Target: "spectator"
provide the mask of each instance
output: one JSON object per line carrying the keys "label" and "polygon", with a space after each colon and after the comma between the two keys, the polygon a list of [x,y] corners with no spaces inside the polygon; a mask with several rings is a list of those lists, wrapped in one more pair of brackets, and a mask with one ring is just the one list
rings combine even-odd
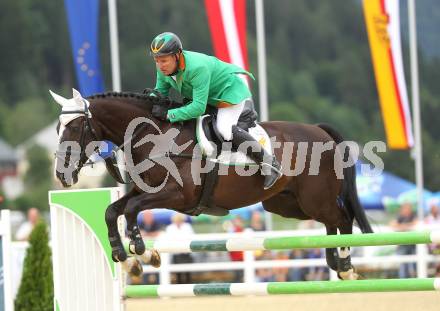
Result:
{"label": "spectator", "polygon": [[[288,281],[289,268],[287,267],[274,267],[273,269],[273,273],[274,281],[277,282],[284,282]],[[288,260],[289,258],[288,254],[285,252],[277,252],[275,256],[275,260]]]}
{"label": "spectator", "polygon": [[[390,225],[395,231],[408,231],[412,230],[416,226],[417,222],[416,214],[414,212],[411,203],[405,203],[401,205],[397,219],[391,222]],[[416,276],[416,267],[415,263],[404,263],[400,265],[399,272],[399,278],[408,278]],[[397,248],[397,253],[401,255],[408,255],[415,254],[415,245],[399,245]]]}
{"label": "spectator", "polygon": [[[241,217],[237,215],[232,221],[232,226],[231,231],[234,233],[238,233],[243,232],[244,228],[244,226],[243,221]],[[244,257],[244,253],[241,251],[231,251],[233,252],[229,252],[230,259],[233,261],[243,261]],[[234,282],[242,282],[243,280],[243,271],[241,270],[235,270],[234,277]]]}
{"label": "spectator", "polygon": [[27,215],[27,221],[21,224],[17,231],[15,236],[16,240],[21,241],[27,241],[35,225],[39,220],[40,218],[40,214],[37,208],[33,207],[28,210]]}
{"label": "spectator", "polygon": [[159,233],[161,228],[159,222],[155,221],[153,212],[150,210],[146,210],[142,213],[142,216],[141,220],[138,224],[141,234],[144,237],[154,239],[152,238],[156,238]]}
{"label": "spectator", "polygon": [[[308,281],[319,281],[323,280],[328,279],[327,268],[325,267],[320,266],[316,266],[314,267],[309,267],[306,275],[305,278]],[[308,251],[307,258],[312,259],[316,259],[323,258],[323,253],[321,249],[317,248],[315,249],[311,249]]]}
{"label": "spectator", "polygon": [[[425,218],[425,223],[430,226],[430,229],[437,230],[440,228],[440,217],[438,204],[437,202],[433,202],[430,206],[430,211],[429,215]],[[429,244],[428,247],[430,253],[432,254],[439,255],[440,253],[440,244]]]}
{"label": "spectator", "polygon": [[[273,282],[274,278],[274,276],[271,268],[258,268],[260,269],[256,269],[256,282]],[[265,251],[255,251],[255,259],[258,260],[273,260],[273,258],[272,251],[268,250],[263,250]]]}
{"label": "spectator", "polygon": [[[297,267],[293,268],[289,268],[289,281],[304,281],[308,269],[304,267],[303,268]],[[290,253],[289,255],[289,259],[304,259],[306,255],[305,256],[305,251],[300,249],[293,249]]]}
{"label": "spectator", "polygon": [[437,203],[432,203],[430,206],[430,211],[429,215],[425,218],[425,223],[431,225],[436,226],[440,226],[440,219],[439,208]]}
{"label": "spectator", "polygon": [[[194,233],[192,226],[189,223],[185,222],[186,216],[182,214],[176,212],[172,217],[172,223],[166,227],[165,234],[166,234],[166,238],[172,240],[190,238]],[[172,254],[172,263],[175,264],[188,263],[192,263],[193,261],[192,255],[190,253]],[[187,284],[191,283],[191,274],[188,272],[180,272],[176,274],[176,280],[177,284]]]}
{"label": "spectator", "polygon": [[265,231],[266,229],[264,221],[264,219],[259,211],[253,211],[251,215],[250,226],[251,229],[255,231]]}

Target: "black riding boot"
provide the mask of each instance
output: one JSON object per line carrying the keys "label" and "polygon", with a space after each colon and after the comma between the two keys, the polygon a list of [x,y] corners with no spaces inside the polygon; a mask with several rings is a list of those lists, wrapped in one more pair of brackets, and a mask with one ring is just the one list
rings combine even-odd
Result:
{"label": "black riding boot", "polygon": [[275,156],[269,155],[261,145],[246,131],[237,126],[233,126],[232,131],[233,136],[232,139],[232,145],[238,149],[242,143],[247,142],[249,147],[246,150],[246,155],[248,156],[258,164],[259,164],[261,168],[261,172],[265,177],[264,186],[264,190],[266,190],[273,186],[278,179],[282,176],[281,167],[280,163],[276,160]]}

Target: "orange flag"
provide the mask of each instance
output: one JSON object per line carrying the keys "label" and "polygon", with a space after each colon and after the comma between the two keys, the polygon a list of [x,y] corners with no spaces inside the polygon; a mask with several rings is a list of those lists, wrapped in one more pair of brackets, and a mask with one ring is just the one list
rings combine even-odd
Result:
{"label": "orange flag", "polygon": [[411,148],[414,143],[412,131],[410,111],[403,67],[400,34],[399,0],[364,0],[363,3],[364,12],[376,81],[385,128],[388,146],[393,149],[404,149]]}

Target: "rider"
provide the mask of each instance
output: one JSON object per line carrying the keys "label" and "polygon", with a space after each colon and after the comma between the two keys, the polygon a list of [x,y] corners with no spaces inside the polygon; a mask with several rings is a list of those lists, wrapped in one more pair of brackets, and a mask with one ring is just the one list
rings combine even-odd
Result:
{"label": "rider", "polygon": [[161,120],[173,122],[184,121],[199,117],[205,113],[207,104],[218,109],[216,122],[217,130],[226,141],[232,141],[233,146],[237,148],[245,141],[252,148],[247,148],[246,152],[248,156],[261,166],[261,173],[265,176],[264,189],[269,189],[281,176],[281,166],[274,156],[269,155],[253,137],[246,131],[236,126],[246,101],[252,100],[249,88],[237,74],[244,74],[253,78],[252,74],[237,66],[221,61],[215,57],[182,49],[182,44],[178,36],[170,32],[158,34],[153,40],[149,49],[155,61],[157,70],[157,78],[155,90],[159,91],[163,96],[168,96],[171,87],[177,90],[182,96],[191,100],[186,106],[170,109],[164,106],[154,106],[153,115]]}

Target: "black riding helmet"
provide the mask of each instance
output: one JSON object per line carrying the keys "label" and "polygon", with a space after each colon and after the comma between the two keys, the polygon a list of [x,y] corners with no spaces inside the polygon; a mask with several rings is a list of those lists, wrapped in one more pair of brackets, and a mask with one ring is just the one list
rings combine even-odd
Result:
{"label": "black riding helmet", "polygon": [[150,46],[150,55],[155,56],[159,56],[175,54],[182,52],[182,44],[178,36],[173,33],[169,32],[165,32],[156,36],[153,40]]}

